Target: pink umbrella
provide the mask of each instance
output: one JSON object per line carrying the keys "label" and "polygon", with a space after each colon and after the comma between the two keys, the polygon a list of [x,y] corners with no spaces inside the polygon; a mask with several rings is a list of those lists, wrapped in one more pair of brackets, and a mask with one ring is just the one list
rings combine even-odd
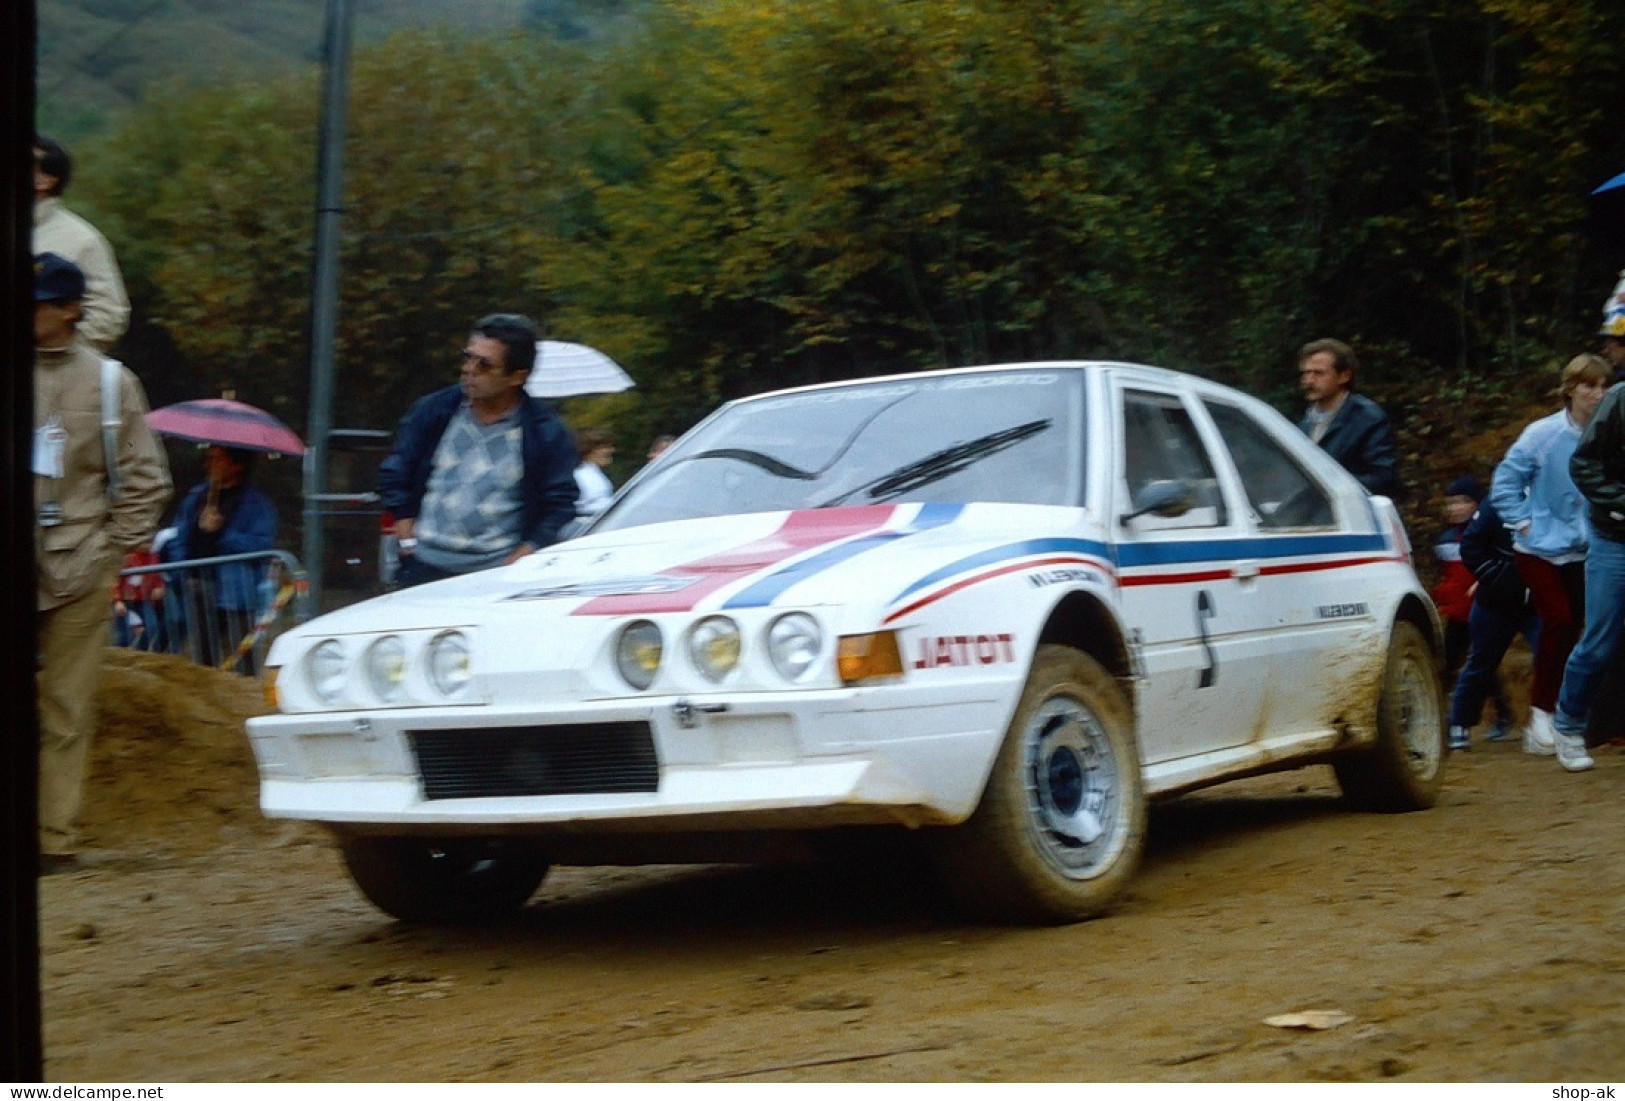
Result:
{"label": "pink umbrella", "polygon": [[176,438],[227,447],[300,456],[306,450],[298,435],[275,416],[255,406],[229,399],[193,399],[148,412],[147,423],[155,432]]}

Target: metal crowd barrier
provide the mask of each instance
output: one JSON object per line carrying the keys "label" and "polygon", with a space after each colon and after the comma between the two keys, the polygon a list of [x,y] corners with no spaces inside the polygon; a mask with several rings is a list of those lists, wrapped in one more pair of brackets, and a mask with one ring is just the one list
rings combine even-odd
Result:
{"label": "metal crowd barrier", "polygon": [[[114,616],[110,627],[111,643],[148,651],[181,654],[198,663],[257,677],[270,641],[286,627],[312,618],[307,573],[296,557],[286,551],[272,550],[171,562],[121,569],[120,579],[156,574],[163,578],[163,598],[152,606],[130,606],[125,617]],[[235,563],[258,563],[253,608],[221,608],[217,567]]]}

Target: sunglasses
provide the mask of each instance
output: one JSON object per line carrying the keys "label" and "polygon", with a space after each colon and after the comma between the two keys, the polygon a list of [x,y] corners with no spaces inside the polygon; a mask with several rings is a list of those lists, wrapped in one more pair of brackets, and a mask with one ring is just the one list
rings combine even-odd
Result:
{"label": "sunglasses", "polygon": [[461,363],[474,363],[480,372],[489,372],[499,369],[498,365],[489,358],[465,349],[461,354]]}

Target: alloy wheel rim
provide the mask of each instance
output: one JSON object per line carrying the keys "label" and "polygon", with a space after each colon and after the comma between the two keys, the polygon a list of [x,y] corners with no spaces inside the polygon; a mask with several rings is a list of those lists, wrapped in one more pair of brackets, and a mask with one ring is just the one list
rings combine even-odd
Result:
{"label": "alloy wheel rim", "polygon": [[1100,720],[1080,701],[1064,696],[1045,701],[1031,716],[1023,733],[1029,822],[1045,860],[1067,878],[1090,879],[1109,866],[1122,846],[1122,786],[1119,774],[1121,763]]}
{"label": "alloy wheel rim", "polygon": [[1424,677],[1424,670],[1415,662],[1408,662],[1403,666],[1396,708],[1406,762],[1416,775],[1424,778],[1431,777],[1438,767],[1442,756],[1439,737],[1441,714],[1436,695],[1430,691]]}

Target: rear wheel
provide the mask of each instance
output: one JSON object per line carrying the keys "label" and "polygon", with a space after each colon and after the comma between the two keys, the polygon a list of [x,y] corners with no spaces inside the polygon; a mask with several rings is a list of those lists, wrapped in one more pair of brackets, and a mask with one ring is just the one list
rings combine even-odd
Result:
{"label": "rear wheel", "polygon": [[530,898],[550,868],[540,853],[504,839],[478,838],[344,837],[339,841],[347,870],[366,898],[384,912],[404,921],[425,924],[463,924],[494,920],[516,911]]}
{"label": "rear wheel", "polygon": [[1393,628],[1376,715],[1377,739],[1369,748],[1334,760],[1334,770],[1346,798],[1359,808],[1382,811],[1409,811],[1433,807],[1442,788],[1446,730],[1443,697],[1434,656],[1420,630],[1412,622],[1398,621]]}
{"label": "rear wheel", "polygon": [[1077,921],[1096,915],[1110,903],[1133,874],[1143,846],[1147,812],[1130,707],[1115,679],[1097,661],[1069,647],[1041,646],[977,810],[964,824],[935,832],[933,853],[948,888],[972,914],[994,920],[1051,923]]}

